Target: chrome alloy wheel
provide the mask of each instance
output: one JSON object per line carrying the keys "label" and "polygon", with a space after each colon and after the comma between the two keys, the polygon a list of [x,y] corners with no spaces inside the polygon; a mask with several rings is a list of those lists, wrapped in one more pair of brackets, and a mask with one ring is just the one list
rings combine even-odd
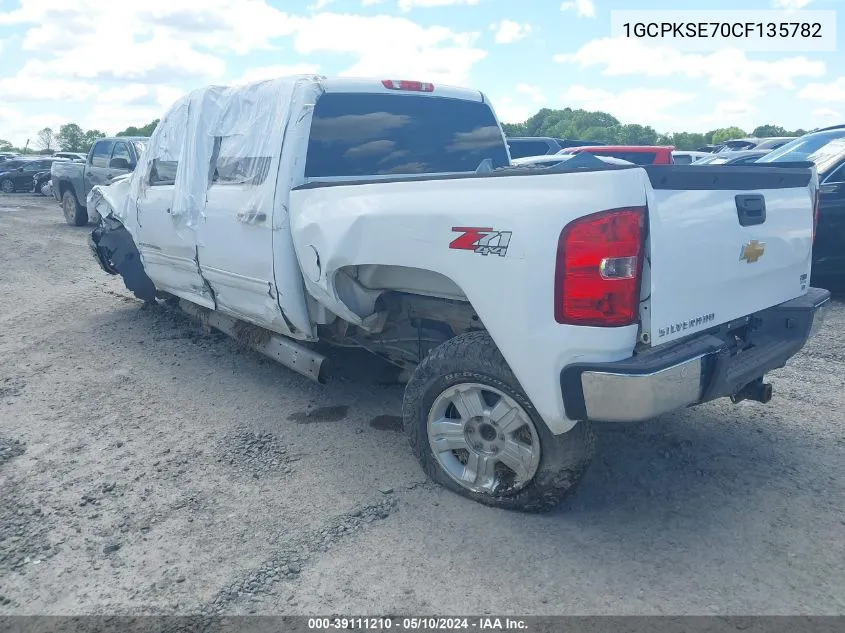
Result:
{"label": "chrome alloy wheel", "polygon": [[432,453],[449,476],[461,486],[476,493],[489,494],[518,491],[531,481],[536,473],[540,462],[540,439],[533,422],[525,410],[512,398],[492,386],[475,383],[461,383],[445,389],[433,402],[427,420],[427,433]]}

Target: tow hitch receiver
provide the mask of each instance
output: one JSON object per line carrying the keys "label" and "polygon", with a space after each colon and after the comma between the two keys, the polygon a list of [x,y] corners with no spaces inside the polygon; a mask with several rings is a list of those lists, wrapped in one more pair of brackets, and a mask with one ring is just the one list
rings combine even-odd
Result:
{"label": "tow hitch receiver", "polygon": [[744,400],[751,400],[766,404],[772,399],[772,385],[768,383],[764,383],[762,378],[759,378],[744,387],[730,398],[733,404],[739,403]]}

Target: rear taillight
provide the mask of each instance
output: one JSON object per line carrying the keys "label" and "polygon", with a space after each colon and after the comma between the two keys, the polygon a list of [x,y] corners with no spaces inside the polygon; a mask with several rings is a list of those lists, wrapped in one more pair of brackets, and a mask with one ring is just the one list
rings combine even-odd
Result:
{"label": "rear taillight", "polygon": [[385,88],[393,90],[424,92],[434,92],[434,84],[416,81],[400,80],[383,80],[382,83]]}
{"label": "rear taillight", "polygon": [[813,213],[813,229],[812,238],[813,244],[815,241],[817,228],[819,219],[820,211],[820,189],[816,189],[814,202]]}
{"label": "rear taillight", "polygon": [[561,233],[558,244],[555,281],[555,318],[558,323],[589,326],[625,326],[637,322],[643,259],[646,208],[638,207],[609,210],[580,218],[567,225]]}

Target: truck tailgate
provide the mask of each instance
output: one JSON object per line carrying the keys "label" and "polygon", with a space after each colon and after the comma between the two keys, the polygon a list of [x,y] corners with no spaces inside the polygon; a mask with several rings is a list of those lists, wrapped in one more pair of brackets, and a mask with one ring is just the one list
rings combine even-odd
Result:
{"label": "truck tailgate", "polygon": [[646,166],[652,189],[648,195],[649,233],[649,256],[644,273],[644,295],[648,295],[641,305],[643,341],[655,346],[734,320],[805,294],[809,286],[812,248],[814,201],[818,178],[813,169],[752,166]]}

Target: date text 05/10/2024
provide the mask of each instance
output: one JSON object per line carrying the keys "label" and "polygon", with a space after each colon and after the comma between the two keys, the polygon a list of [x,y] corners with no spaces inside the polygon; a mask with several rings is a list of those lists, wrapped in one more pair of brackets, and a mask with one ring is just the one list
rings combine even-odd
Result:
{"label": "date text 05/10/2024", "polygon": [[374,617],[366,618],[362,617],[336,618],[308,618],[308,629],[320,631],[324,630],[403,631],[469,630],[492,631],[528,631],[527,623],[523,619],[506,617],[483,617],[479,618],[453,617],[442,618],[429,616],[425,617],[382,618]]}

